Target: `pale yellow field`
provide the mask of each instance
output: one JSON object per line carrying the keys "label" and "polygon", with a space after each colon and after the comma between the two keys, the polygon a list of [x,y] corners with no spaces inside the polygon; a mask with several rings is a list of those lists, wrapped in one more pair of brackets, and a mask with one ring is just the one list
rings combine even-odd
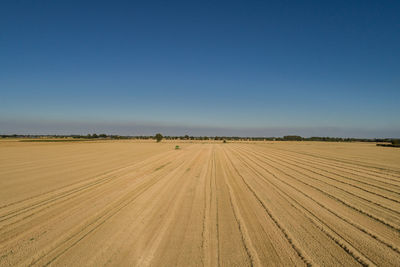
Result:
{"label": "pale yellow field", "polygon": [[[270,142],[246,143],[200,143],[113,141],[56,143],[30,143],[0,141],[0,266],[104,266],[292,266],[296,265],[333,266],[354,266],[359,265],[400,266],[400,149],[376,146],[370,143]],[[180,150],[173,149],[177,143],[181,146]]]}

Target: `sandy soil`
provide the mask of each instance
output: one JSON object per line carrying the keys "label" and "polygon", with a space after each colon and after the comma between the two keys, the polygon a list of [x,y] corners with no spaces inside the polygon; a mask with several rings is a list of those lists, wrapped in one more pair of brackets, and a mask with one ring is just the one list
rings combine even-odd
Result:
{"label": "sandy soil", "polygon": [[[361,265],[400,266],[400,149],[357,143],[292,142],[226,143],[180,143],[166,142],[158,143],[123,141],[104,141],[100,142],[45,143],[0,142],[0,266],[103,266],[300,266],[304,265],[325,266],[352,266]],[[174,150],[176,144],[181,146],[180,150]]]}

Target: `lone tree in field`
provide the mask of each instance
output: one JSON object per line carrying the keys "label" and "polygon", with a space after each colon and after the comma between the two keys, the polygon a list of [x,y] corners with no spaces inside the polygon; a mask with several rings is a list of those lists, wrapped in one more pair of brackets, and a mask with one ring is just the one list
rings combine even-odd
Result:
{"label": "lone tree in field", "polygon": [[160,142],[163,138],[163,135],[159,133],[158,132],[155,136],[155,139],[158,141],[156,142]]}

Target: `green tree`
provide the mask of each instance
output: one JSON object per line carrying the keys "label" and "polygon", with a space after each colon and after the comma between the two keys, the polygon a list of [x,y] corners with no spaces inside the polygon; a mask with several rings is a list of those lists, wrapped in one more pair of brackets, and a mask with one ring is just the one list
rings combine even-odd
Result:
{"label": "green tree", "polygon": [[156,142],[160,142],[163,138],[163,135],[159,133],[158,132],[155,136],[155,139],[158,141]]}
{"label": "green tree", "polygon": [[301,141],[302,139],[302,137],[301,136],[293,135],[287,135],[289,136],[284,136],[283,139],[289,141]]}

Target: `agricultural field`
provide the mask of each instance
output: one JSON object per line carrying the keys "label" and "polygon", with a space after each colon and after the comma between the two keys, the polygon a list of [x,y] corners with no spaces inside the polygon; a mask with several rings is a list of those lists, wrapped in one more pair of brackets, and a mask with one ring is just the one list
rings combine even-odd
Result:
{"label": "agricultural field", "polygon": [[119,141],[63,142],[34,142],[0,141],[0,266],[103,266],[304,266],[355,266],[359,265],[400,266],[400,148],[379,147],[371,143],[275,142],[217,142],[143,142],[124,140]]}

